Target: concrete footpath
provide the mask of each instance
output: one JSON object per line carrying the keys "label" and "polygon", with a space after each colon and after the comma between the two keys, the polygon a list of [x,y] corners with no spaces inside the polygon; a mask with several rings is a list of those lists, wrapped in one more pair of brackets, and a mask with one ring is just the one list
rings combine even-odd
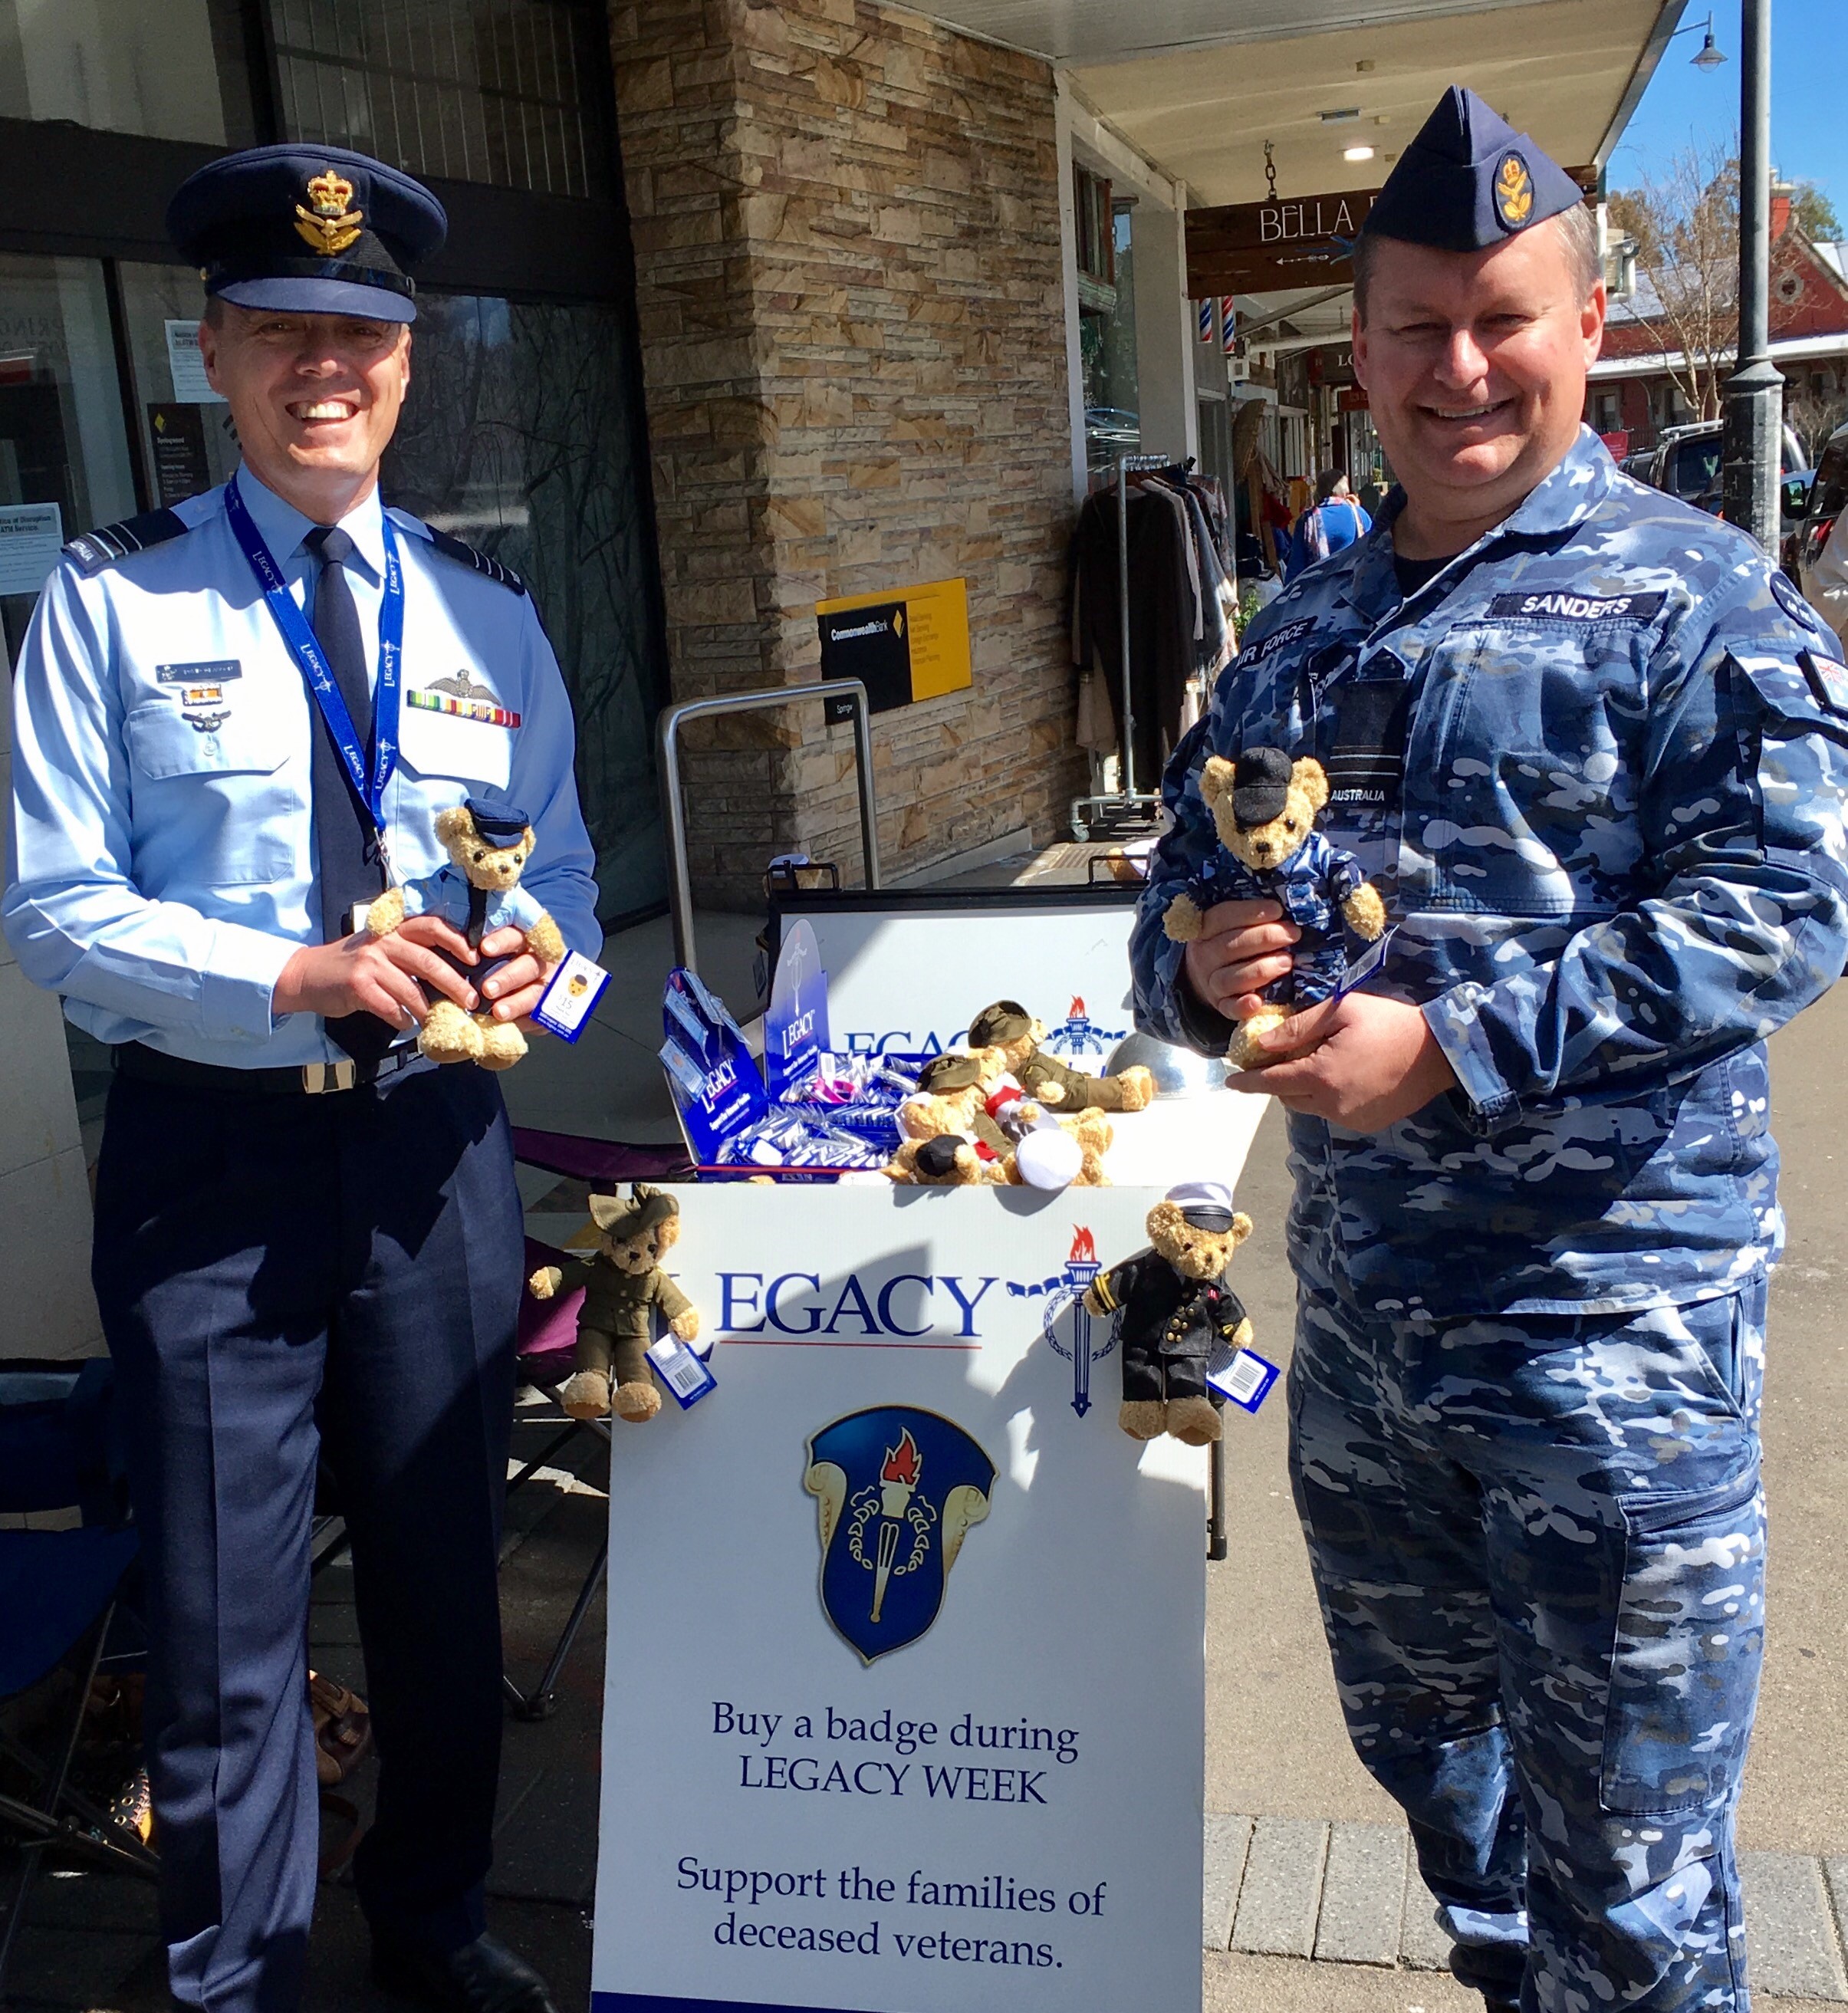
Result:
{"label": "concrete footpath", "polygon": [[[1206,1935],[1203,1998],[1207,2013],[1479,2013],[1481,2001],[1448,1979],[1394,1809],[1354,1761],[1343,1733],[1284,1471],[1284,1406],[1274,1398],[1257,1418],[1231,1421],[1231,1557],[1209,1568]],[[1839,1439],[1848,1417],[1848,1340],[1837,1310],[1848,1293],[1848,1260],[1838,1249],[1848,1149],[1848,1086],[1834,1046],[1848,1044],[1848,989],[1825,1002],[1774,1042],[1775,1125],[1784,1146],[1790,1251],[1773,1289],[1764,1432],[1773,1527],[1769,1657],[1742,1821],[1757,1998],[1787,2013],[1848,2004],[1839,1907],[1848,1911],[1848,1644],[1841,1559],[1848,1532]],[[603,1618],[600,1599],[561,1682],[557,1714],[539,1725],[508,1721],[492,1909],[498,1929],[549,1972],[566,2013],[587,2005]],[[41,1884],[25,1931],[9,2002],[34,2013],[164,2013],[166,2000],[148,1890],[131,1881],[71,1871]],[[509,1670],[529,1684],[543,1664],[603,1535],[602,1450],[581,1436],[576,1449],[515,1501],[502,1578]],[[1293,1291],[1281,1251],[1285,1197],[1281,1125],[1272,1114],[1260,1128],[1239,1196],[1257,1228],[1239,1259],[1239,1284],[1264,1353],[1287,1361]],[[349,1886],[338,1876],[323,1884],[311,1958],[311,2013],[375,2013],[391,2004],[366,1983],[364,1936]],[[652,1091],[568,1107],[564,1083],[529,1065],[527,1121],[644,1135]],[[335,1566],[317,1582],[311,1639],[318,1667],[363,1684],[345,1569]],[[640,986],[635,1006],[612,1009],[609,1038],[642,1053],[654,1039]],[[527,1403],[517,1433],[521,1450],[536,1453],[557,1423],[546,1406]],[[579,1208],[582,1200],[540,1182],[527,1200],[549,1214]],[[749,932],[735,928],[713,954],[748,971]],[[10,1892],[10,1862],[0,1853],[0,1898]]]}

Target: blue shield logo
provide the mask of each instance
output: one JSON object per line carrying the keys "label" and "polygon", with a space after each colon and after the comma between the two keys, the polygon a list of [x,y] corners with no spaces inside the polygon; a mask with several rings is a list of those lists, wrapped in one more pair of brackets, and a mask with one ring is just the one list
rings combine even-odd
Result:
{"label": "blue shield logo", "polygon": [[949,1575],[968,1529],[986,1518],[996,1466],[967,1432],[942,1416],[913,1407],[891,1406],[867,1409],[835,1421],[810,1438],[804,1487],[817,1499],[821,1552],[820,1600],[831,1625],[867,1664],[918,1639],[931,1627],[942,1607]]}

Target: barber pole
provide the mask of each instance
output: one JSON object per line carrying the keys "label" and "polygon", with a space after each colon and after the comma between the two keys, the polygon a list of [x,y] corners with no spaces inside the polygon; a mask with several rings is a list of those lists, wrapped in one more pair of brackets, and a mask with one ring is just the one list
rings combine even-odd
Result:
{"label": "barber pole", "polygon": [[1211,345],[1214,335],[1214,305],[1210,297],[1199,300],[1197,308],[1199,338],[1203,344]]}
{"label": "barber pole", "polygon": [[1235,297],[1229,294],[1221,296],[1220,312],[1222,351],[1229,358],[1236,353]]}

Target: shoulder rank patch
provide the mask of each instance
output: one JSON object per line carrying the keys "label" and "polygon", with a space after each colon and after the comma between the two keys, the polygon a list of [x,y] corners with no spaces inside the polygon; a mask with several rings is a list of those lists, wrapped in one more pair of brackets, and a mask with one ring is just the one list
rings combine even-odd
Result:
{"label": "shoulder rank patch", "polygon": [[1539,592],[1500,594],[1492,598],[1488,613],[1491,619],[1521,619],[1560,620],[1585,624],[1612,621],[1643,622],[1653,620],[1662,610],[1667,598],[1663,592],[1653,592],[1603,596],[1581,595],[1559,590]]}
{"label": "shoulder rank patch", "polygon": [[133,554],[166,542],[186,532],[189,527],[173,511],[164,509],[146,513],[85,532],[65,543],[62,552],[73,559],[87,577]]}
{"label": "shoulder rank patch", "polygon": [[452,535],[431,527],[430,535],[431,545],[448,557],[463,563],[500,585],[524,596],[527,592],[523,580],[513,569]]}

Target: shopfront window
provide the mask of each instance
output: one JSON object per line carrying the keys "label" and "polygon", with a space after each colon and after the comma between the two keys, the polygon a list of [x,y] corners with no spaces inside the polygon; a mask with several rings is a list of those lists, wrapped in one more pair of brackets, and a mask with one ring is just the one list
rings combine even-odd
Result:
{"label": "shopfront window", "polygon": [[622,365],[626,345],[616,310],[594,306],[516,303],[491,297],[422,295],[414,335],[411,390],[382,474],[388,499],[510,564],[526,580],[559,660],[577,717],[579,792],[597,853],[601,912],[606,920],[646,908],[664,899],[665,883],[651,740],[652,720],[666,699],[663,647],[653,611],[653,548],[634,474],[642,459],[634,403]]}
{"label": "shopfront window", "polygon": [[607,147],[584,77],[590,66],[584,38],[599,32],[602,12],[569,0],[479,0],[466,8],[449,0],[270,0],[284,125],[291,137],[352,146],[416,173],[562,196],[584,197],[605,187]]}
{"label": "shopfront window", "polygon": [[1114,287],[1108,299],[1086,306],[1081,295],[1080,347],[1085,393],[1087,459],[1093,471],[1106,467],[1119,456],[1141,451],[1134,288],[1133,205],[1121,202],[1114,206],[1113,218]]}
{"label": "shopfront window", "polygon": [[9,670],[40,589],[64,541],[96,524],[132,513],[136,506],[102,266],[95,261],[0,256],[0,624]]}
{"label": "shopfront window", "polygon": [[245,42],[238,0],[0,0],[0,119],[66,120],[90,129],[219,145],[248,145],[252,138]]}

